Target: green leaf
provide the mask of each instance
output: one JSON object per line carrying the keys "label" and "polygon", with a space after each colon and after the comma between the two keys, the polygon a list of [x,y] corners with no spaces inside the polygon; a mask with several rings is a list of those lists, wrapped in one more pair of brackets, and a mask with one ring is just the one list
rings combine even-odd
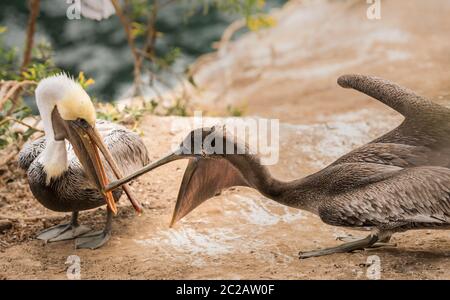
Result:
{"label": "green leaf", "polygon": [[0,137],[0,149],[2,149],[6,146],[8,145],[8,141],[5,139]]}

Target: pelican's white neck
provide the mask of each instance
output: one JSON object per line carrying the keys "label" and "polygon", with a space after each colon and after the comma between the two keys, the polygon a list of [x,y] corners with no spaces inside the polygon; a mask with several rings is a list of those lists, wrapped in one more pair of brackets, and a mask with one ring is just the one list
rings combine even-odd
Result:
{"label": "pelican's white neck", "polygon": [[66,146],[65,140],[57,141],[46,138],[46,146],[44,150],[39,157],[39,161],[43,166],[46,176],[46,184],[49,185],[52,178],[56,178],[63,174],[68,168],[68,162]]}
{"label": "pelican's white neck", "polygon": [[55,136],[51,118],[51,114],[55,106],[55,104],[48,101],[39,101],[40,98],[36,92],[36,98],[38,105],[44,128],[46,141],[46,146],[45,148],[39,157],[39,161],[43,166],[46,176],[46,184],[49,185],[52,178],[57,178],[68,169],[68,160],[65,140],[59,141],[55,140]]}

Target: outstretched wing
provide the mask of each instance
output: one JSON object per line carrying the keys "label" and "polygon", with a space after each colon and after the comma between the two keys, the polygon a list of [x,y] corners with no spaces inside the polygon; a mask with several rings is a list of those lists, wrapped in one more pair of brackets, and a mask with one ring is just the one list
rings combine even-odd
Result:
{"label": "outstretched wing", "polygon": [[405,116],[405,120],[396,128],[364,146],[349,153],[334,163],[351,162],[368,162],[392,165],[403,167],[410,167],[428,165],[450,166],[450,109],[423,98],[412,91],[387,80],[375,77],[360,75],[345,75],[338,78],[338,84],[343,87],[356,89],[376,99]]}
{"label": "outstretched wing", "polygon": [[432,147],[437,148],[450,147],[450,109],[433,102],[422,97],[410,90],[402,87],[392,82],[376,77],[360,75],[344,75],[338,78],[338,84],[345,88],[353,88],[366,94],[376,99],[405,116],[404,122],[397,128],[377,139],[373,142],[393,143]]}
{"label": "outstretched wing", "polygon": [[445,108],[433,102],[418,95],[412,91],[387,80],[372,76],[358,75],[343,75],[338,78],[338,84],[342,87],[355,89],[376,99],[395,110],[407,118],[422,117],[423,112],[445,109]]}
{"label": "outstretched wing", "polygon": [[193,158],[195,159],[190,159],[182,180],[178,195],[171,226],[190,212],[206,200],[214,196],[224,189],[234,186],[248,186],[247,182],[239,171],[230,163],[224,159]]}
{"label": "outstretched wing", "polygon": [[[319,214],[323,221],[331,225],[344,226],[362,226],[375,227],[388,229],[396,227],[411,228],[419,228],[442,227],[450,226],[450,169],[439,167],[426,166],[395,170],[391,167],[385,166],[387,172],[379,171],[383,166],[377,165],[377,180],[370,181],[370,177],[363,179],[370,183],[362,184],[336,185],[335,189],[331,188],[328,195],[329,199],[324,201],[319,208]],[[352,172],[367,169],[367,164],[351,164]],[[379,175],[384,172],[384,176]]]}

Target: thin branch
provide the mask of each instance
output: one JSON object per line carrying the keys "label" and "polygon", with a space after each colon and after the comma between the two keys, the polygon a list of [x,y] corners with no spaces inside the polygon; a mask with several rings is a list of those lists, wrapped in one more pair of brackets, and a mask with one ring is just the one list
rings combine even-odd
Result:
{"label": "thin branch", "polygon": [[[15,144],[11,144],[15,149],[9,154],[5,157],[3,159],[0,163],[0,167],[3,167],[4,165],[8,165],[9,162],[14,159],[19,152],[23,145],[25,144],[26,140],[24,140],[22,133],[17,140],[16,139]],[[42,131],[38,129],[34,128],[42,134],[38,134],[36,138],[39,138],[43,136],[44,135]],[[29,126],[28,124],[26,125],[24,124],[22,125]]]}
{"label": "thin branch", "polygon": [[10,117],[6,117],[0,124],[6,123],[4,122],[7,121],[15,122],[22,125],[34,130],[38,132],[44,133],[44,131],[40,129],[26,123],[20,120]]}
{"label": "thin branch", "polygon": [[[3,99],[4,99],[4,97],[9,90],[12,85],[16,83],[16,81],[2,81],[4,80],[0,81],[0,99]],[[0,100],[0,111],[1,109],[2,101]],[[5,101],[7,100],[3,100]]]}
{"label": "thin branch", "polygon": [[28,85],[36,84],[36,82],[27,80],[23,81],[19,81],[21,82],[16,81],[12,81],[2,82],[1,84],[3,87],[3,84],[8,85],[8,87],[5,92],[2,87],[1,91],[2,89],[2,96],[0,99],[0,110],[2,110],[4,103],[9,99],[10,99],[15,103],[17,100],[17,96],[19,93],[19,91],[23,86]]}
{"label": "thin branch", "polygon": [[[166,82],[163,78],[159,76],[150,70],[147,70],[150,76],[149,84],[152,86],[155,91],[160,102],[162,103],[163,99],[164,99],[155,86],[154,81],[156,80],[165,86],[165,87],[170,89],[172,87],[170,83]],[[173,75],[175,79],[182,88],[182,98],[189,100],[188,91],[188,87],[193,85],[189,83],[189,82],[185,80],[178,74],[169,68],[166,68],[165,71]],[[156,58],[153,54],[145,52],[139,49],[137,49],[138,54],[144,57],[150,61],[155,62]]]}
{"label": "thin branch", "polygon": [[110,0],[114,7],[117,15],[125,31],[126,36],[128,44],[132,53],[134,61],[134,78],[135,94],[140,94],[141,76],[141,59],[137,53],[134,38],[132,34],[131,28],[131,24],[128,18],[125,14],[122,8],[119,3],[115,0]]}
{"label": "thin branch", "polygon": [[151,54],[149,55],[154,55],[154,48],[156,41],[157,33],[156,26],[156,22],[158,10],[158,1],[155,0],[153,4],[152,9],[148,16],[146,40],[143,48],[144,52]]}
{"label": "thin branch", "polygon": [[31,60],[32,51],[34,40],[34,36],[36,29],[36,21],[39,14],[40,0],[30,0],[29,4],[30,8],[30,13],[27,26],[25,46],[21,68],[22,71],[24,71]]}
{"label": "thin branch", "polygon": [[[25,45],[22,64],[20,70],[24,71],[30,62],[31,60],[33,44],[34,44],[34,36],[36,29],[36,21],[39,14],[40,0],[30,0],[29,4],[30,8],[30,14],[28,20]],[[22,86],[29,83],[29,81],[24,81],[6,91],[6,96],[3,95],[5,91],[2,87],[1,91],[0,106],[0,110],[3,108],[3,104],[10,98],[12,102],[11,108],[7,111],[7,115],[11,114],[16,108],[19,105],[18,100],[21,94],[22,90]]]}

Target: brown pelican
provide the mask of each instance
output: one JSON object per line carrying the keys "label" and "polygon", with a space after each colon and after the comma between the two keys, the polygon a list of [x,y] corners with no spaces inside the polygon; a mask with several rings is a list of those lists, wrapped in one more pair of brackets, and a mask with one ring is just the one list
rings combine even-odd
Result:
{"label": "brown pelican", "polygon": [[[121,196],[122,190],[112,192],[101,192],[110,179],[122,178],[122,173],[129,174],[149,163],[147,149],[138,135],[118,125],[103,121],[96,121],[96,113],[89,96],[79,84],[64,74],[60,74],[41,80],[36,89],[36,100],[46,136],[25,145],[19,155],[19,166],[26,170],[31,191],[38,201],[47,208],[55,211],[72,212],[71,223],[62,224],[46,229],[38,235],[39,239],[51,242],[77,238],[75,247],[95,249],[103,245],[110,237],[112,217],[117,211],[115,203]],[[95,208],[105,204],[105,199],[108,207],[106,224],[104,230],[88,234],[90,229],[79,224],[77,220],[79,211]],[[124,190],[139,212],[140,208],[127,186],[123,186]],[[108,162],[109,168],[104,168],[104,159]],[[99,148],[105,158],[100,158]]]}
{"label": "brown pelican", "polygon": [[[246,186],[254,188],[267,197],[288,206],[305,210],[317,214],[323,222],[331,225],[370,230],[370,234],[364,239],[353,241],[328,249],[300,253],[300,258],[304,258],[368,248],[379,242],[387,242],[393,233],[414,229],[450,229],[450,110],[417,95],[413,92],[388,81],[379,78],[359,75],[345,75],[338,78],[338,85],[347,88],[353,88],[375,98],[403,115],[405,119],[398,127],[367,144],[348,153],[317,173],[289,182],[282,182],[272,177],[265,166],[261,165],[257,156],[248,154],[217,154],[211,141],[221,141],[224,150],[227,144],[235,149],[244,146],[218,128],[205,128],[195,130],[189,134],[178,150],[147,166],[130,176],[108,185],[106,190],[111,190],[133,178],[171,161],[186,157],[190,160],[182,181],[171,225],[179,220],[203,202],[217,194],[222,189],[234,186]],[[192,146],[187,149],[185,145],[192,145],[196,134],[202,135],[201,150]]]}

